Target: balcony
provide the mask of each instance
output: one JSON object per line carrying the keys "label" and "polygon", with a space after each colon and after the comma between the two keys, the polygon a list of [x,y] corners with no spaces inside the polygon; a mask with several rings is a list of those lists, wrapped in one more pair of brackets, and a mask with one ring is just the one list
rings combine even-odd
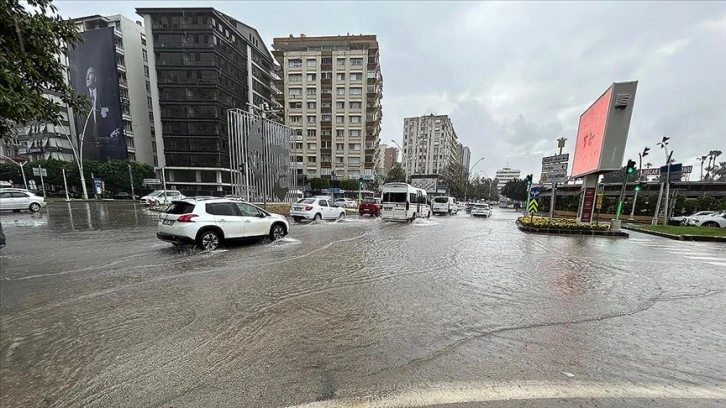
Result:
{"label": "balcony", "polygon": [[114,36],[117,38],[122,39],[123,37],[122,32],[116,28],[114,28]]}
{"label": "balcony", "polygon": [[328,78],[325,78],[321,79],[321,85],[332,85],[332,79]]}
{"label": "balcony", "polygon": [[122,118],[123,120],[132,121],[132,117],[130,113],[131,112],[122,112]]}
{"label": "balcony", "polygon": [[121,63],[117,63],[117,68],[118,72],[127,72],[126,69],[125,65]]}
{"label": "balcony", "polygon": [[299,168],[303,168],[303,163],[301,162],[290,162],[290,168],[295,169]]}
{"label": "balcony", "polygon": [[328,92],[323,92],[320,94],[321,100],[332,100],[332,93]]}
{"label": "balcony", "polygon": [[321,64],[321,71],[332,71],[332,64]]}
{"label": "balcony", "polygon": [[330,120],[321,120],[320,125],[322,127],[331,128],[332,126],[332,121]]}
{"label": "balcony", "polygon": [[128,90],[128,84],[126,80],[121,78],[119,78],[118,82],[119,86],[123,88],[127,88]]}
{"label": "balcony", "polygon": [[125,52],[122,46],[117,45],[115,46],[116,52],[117,54],[121,55],[125,55]]}
{"label": "balcony", "polygon": [[376,63],[368,63],[367,65],[367,69],[370,70],[375,70],[377,69],[379,65]]}

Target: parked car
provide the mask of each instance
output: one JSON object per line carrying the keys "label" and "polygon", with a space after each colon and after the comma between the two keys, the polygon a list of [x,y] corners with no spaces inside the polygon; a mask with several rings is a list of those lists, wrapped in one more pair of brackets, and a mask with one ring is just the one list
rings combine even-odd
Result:
{"label": "parked car", "polygon": [[490,205],[485,203],[477,203],[472,207],[471,214],[474,217],[483,217],[487,218],[491,217],[492,213]]}
{"label": "parked car", "polygon": [[714,212],[714,213],[690,219],[693,223],[692,225],[699,226],[707,227],[726,228],[726,212]]}
{"label": "parked car", "polygon": [[333,201],[326,197],[312,197],[301,200],[293,205],[290,212],[290,215],[296,223],[304,219],[311,220],[319,220],[324,219],[333,220],[345,218],[346,215],[344,207],[339,206]]}
{"label": "parked car", "polygon": [[376,217],[380,216],[382,205],[382,198],[367,198],[362,200],[361,204],[359,206],[359,215],[362,216],[368,214]]}
{"label": "parked car", "polygon": [[335,199],[335,203],[339,206],[343,207],[344,208],[356,208],[358,207],[358,203],[354,199],[348,198],[337,198],[339,199]]}
{"label": "parked car", "polygon": [[193,244],[205,250],[215,250],[226,241],[257,237],[268,237],[273,240],[281,239],[287,235],[289,230],[289,224],[284,216],[268,212],[250,203],[220,198],[205,199],[185,198],[186,199],[173,201],[169,207],[161,214],[157,229],[157,238],[176,245]]}
{"label": "parked car", "polygon": [[28,210],[32,212],[38,212],[48,204],[45,201],[44,197],[36,195],[28,190],[20,189],[5,188],[0,190],[0,210],[10,210],[15,211]]}
{"label": "parked car", "polygon": [[132,199],[132,195],[126,192],[118,192],[115,196],[116,199]]}
{"label": "parked car", "polygon": [[714,211],[700,211],[688,216],[678,216],[669,218],[669,224],[674,225],[688,225],[689,219],[693,218],[697,218],[709,215],[714,213]]}
{"label": "parked car", "polygon": [[163,204],[170,204],[172,201],[179,200],[186,198],[186,197],[176,190],[156,190],[151,193],[145,196],[141,197],[140,201],[142,205]]}

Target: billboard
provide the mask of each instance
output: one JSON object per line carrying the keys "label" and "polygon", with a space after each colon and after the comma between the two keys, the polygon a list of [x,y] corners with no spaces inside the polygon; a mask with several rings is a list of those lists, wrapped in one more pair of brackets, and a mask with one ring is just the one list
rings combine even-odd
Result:
{"label": "billboard", "polygon": [[434,194],[437,192],[438,176],[434,175],[412,175],[410,178],[410,185],[416,188],[424,190],[430,194]]}
{"label": "billboard", "polygon": [[103,162],[114,159],[127,159],[127,150],[124,135],[119,90],[113,27],[82,32],[83,42],[77,45],[69,54],[71,85],[79,95],[85,95],[91,103],[85,112],[74,111],[76,129],[84,160],[97,160]]}
{"label": "billboard", "polygon": [[574,178],[611,171],[619,170],[621,168],[630,124],[637,85],[637,81],[631,82],[615,83],[604,92],[580,117],[571,175]]}

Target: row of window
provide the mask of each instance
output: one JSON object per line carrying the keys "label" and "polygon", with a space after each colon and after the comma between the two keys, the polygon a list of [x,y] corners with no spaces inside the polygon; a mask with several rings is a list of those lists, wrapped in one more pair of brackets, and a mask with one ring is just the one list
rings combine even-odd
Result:
{"label": "row of window", "polygon": [[[349,87],[349,95],[362,95],[362,91],[363,91],[361,87]],[[289,95],[294,96],[301,96],[302,94],[303,88],[289,88]],[[307,87],[306,90],[306,95],[317,95],[318,88],[314,87]],[[336,95],[341,96],[345,95],[345,87],[336,87]],[[321,93],[332,93],[332,88],[321,88]],[[375,92],[375,87],[370,89],[370,92]]]}
{"label": "row of window", "polygon": [[[303,119],[303,115],[289,115],[289,123],[301,123]],[[361,115],[349,115],[349,123],[354,124],[361,124]],[[306,118],[306,123],[312,124],[317,123],[317,115],[308,115]],[[323,114],[319,116],[321,121],[332,121],[332,114]],[[335,123],[341,124],[345,123],[345,115],[336,115]]]}
{"label": "row of window", "polygon": [[[293,68],[301,68],[303,65],[303,60],[299,58],[288,59],[288,67]],[[364,58],[350,58],[349,63],[350,67],[362,67],[364,63]],[[317,67],[318,63],[318,58],[306,58],[305,63],[306,67],[311,68]],[[340,57],[336,59],[336,66],[341,67],[346,66],[346,57]],[[321,65],[332,65],[332,58],[328,57],[325,57],[320,60]]]}
{"label": "row of window", "polygon": [[[358,101],[352,101],[347,103],[350,110],[358,110],[362,109],[362,102]],[[303,109],[303,102],[299,101],[293,101],[289,102],[289,109]],[[317,109],[317,102],[311,101],[306,102],[307,109],[313,110]],[[335,102],[335,108],[340,110],[345,109],[345,102],[341,101]],[[321,105],[324,108],[332,108],[332,102],[322,102]]]}
{"label": "row of window", "polygon": [[[360,157],[347,157],[347,164],[352,165],[359,165],[362,163]],[[317,156],[307,156],[306,163],[317,163]],[[335,161],[336,164],[345,164],[344,157],[336,156]],[[297,156],[297,163],[303,163],[303,156]],[[326,156],[321,162],[330,162],[330,158]],[[368,163],[373,163],[372,159],[369,161],[365,161]]]}
{"label": "row of window", "polygon": [[[302,150],[304,143],[302,142],[291,142],[289,147],[293,150]],[[361,151],[361,143],[349,143],[348,146],[349,150],[354,151]],[[308,142],[306,144],[307,150],[317,150],[317,142]],[[332,145],[332,141],[321,141],[321,148],[326,149],[330,149]],[[374,142],[365,142],[365,149],[374,149]],[[336,150],[344,150],[345,147],[345,143],[336,143]]]}
{"label": "row of window", "polygon": [[[288,82],[303,82],[303,74],[288,74]],[[360,72],[356,73],[350,73],[348,76],[348,81],[362,81],[364,75]],[[305,81],[312,82],[317,80],[317,73],[309,73],[305,75]],[[332,79],[332,72],[328,71],[324,72],[321,72],[320,79]],[[346,81],[346,73],[336,73],[336,81]]]}

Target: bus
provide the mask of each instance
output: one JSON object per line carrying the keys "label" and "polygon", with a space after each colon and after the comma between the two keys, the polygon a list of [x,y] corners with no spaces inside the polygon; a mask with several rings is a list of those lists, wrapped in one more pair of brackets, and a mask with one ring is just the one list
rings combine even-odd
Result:
{"label": "bus", "polygon": [[385,221],[390,221],[411,222],[417,218],[429,218],[431,215],[431,210],[427,198],[426,190],[414,187],[406,183],[399,182],[385,183],[381,188],[382,194],[382,204],[381,219]]}

